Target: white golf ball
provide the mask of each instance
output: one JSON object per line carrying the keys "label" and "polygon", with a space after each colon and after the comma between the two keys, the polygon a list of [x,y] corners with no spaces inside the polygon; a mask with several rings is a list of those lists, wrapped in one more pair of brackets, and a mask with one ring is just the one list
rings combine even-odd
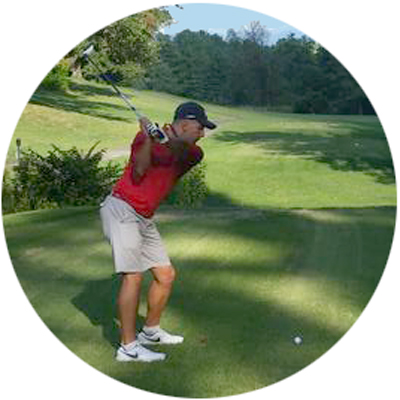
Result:
{"label": "white golf ball", "polygon": [[294,344],[299,345],[301,345],[303,341],[302,337],[300,336],[295,336],[293,339]]}

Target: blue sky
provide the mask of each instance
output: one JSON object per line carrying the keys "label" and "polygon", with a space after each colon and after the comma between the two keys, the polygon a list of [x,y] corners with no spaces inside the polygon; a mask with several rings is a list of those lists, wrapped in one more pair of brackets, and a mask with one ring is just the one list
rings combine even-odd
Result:
{"label": "blue sky", "polygon": [[204,4],[182,4],[183,10],[175,6],[168,7],[169,11],[176,23],[164,29],[165,34],[173,35],[186,29],[193,31],[204,30],[213,34],[215,33],[223,36],[230,27],[236,31],[254,21],[260,21],[261,25],[265,26],[270,32],[269,44],[273,43],[280,38],[286,36],[291,33],[295,33],[298,36],[303,36],[302,32],[289,25],[284,22],[271,17],[265,14],[242,8],[224,5],[202,3]]}

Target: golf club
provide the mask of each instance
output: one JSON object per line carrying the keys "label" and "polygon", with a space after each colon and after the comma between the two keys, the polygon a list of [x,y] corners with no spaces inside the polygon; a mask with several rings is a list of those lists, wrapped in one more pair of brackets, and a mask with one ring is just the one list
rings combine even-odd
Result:
{"label": "golf club", "polygon": [[[90,45],[82,54],[83,58],[89,61],[100,74],[101,78],[112,86],[115,91],[119,96],[135,114],[138,120],[144,118],[145,116],[139,112],[129,99],[117,86],[114,82],[103,73],[100,67],[89,55],[94,51],[94,46]],[[157,141],[162,144],[168,142],[168,136],[156,125],[150,122],[145,126],[150,135]]]}

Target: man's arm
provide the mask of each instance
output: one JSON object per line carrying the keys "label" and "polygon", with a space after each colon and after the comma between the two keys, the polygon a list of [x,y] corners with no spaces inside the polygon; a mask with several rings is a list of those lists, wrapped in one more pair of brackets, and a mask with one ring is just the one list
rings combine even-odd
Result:
{"label": "man's arm", "polygon": [[182,176],[203,159],[204,154],[201,148],[195,145],[188,143],[175,134],[172,128],[167,126],[165,130],[169,137],[169,140],[166,144],[174,155],[180,166],[180,172],[179,176]]}
{"label": "man's arm", "polygon": [[169,138],[168,143],[167,141],[166,145],[171,151],[174,155],[179,161],[183,161],[187,155],[190,149],[190,145],[178,136],[176,134],[173,129],[169,124],[165,128],[165,132]]}
{"label": "man's arm", "polygon": [[133,165],[132,176],[133,180],[137,181],[141,179],[150,165],[151,163],[151,154],[152,140],[148,134],[146,128],[146,123],[148,122],[144,117],[140,121],[141,129],[145,134],[144,142],[141,145],[135,152],[135,160]]}

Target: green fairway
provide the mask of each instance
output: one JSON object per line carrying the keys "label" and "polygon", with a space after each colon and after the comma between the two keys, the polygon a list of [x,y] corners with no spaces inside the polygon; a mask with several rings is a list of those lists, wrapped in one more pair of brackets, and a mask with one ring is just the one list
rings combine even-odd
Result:
{"label": "green fairway", "polygon": [[[212,192],[240,204],[256,207],[295,208],[394,206],[396,199],[394,171],[386,138],[378,118],[371,116],[337,116],[282,114],[270,113],[266,111],[207,105],[209,116],[218,123],[218,129],[201,142],[206,154],[207,172],[207,182]],[[123,163],[129,153],[129,145],[137,130],[137,125],[134,114],[104,85],[82,83],[75,83],[67,94],[46,91],[36,93],[22,115],[10,146],[8,162],[12,163],[15,156],[15,138],[21,137],[24,149],[30,147],[43,153],[50,149],[52,143],[65,149],[74,146],[86,151],[99,140],[99,148],[108,148],[108,156]],[[143,91],[135,92],[127,90],[140,110],[161,123],[171,121],[174,108],[185,99],[165,94]]]}
{"label": "green fairway", "polygon": [[[356,320],[368,302],[381,276],[391,244],[395,211],[393,207],[376,209],[301,211],[263,211],[251,209],[219,209],[180,213],[165,208],[159,215],[158,222],[171,256],[179,271],[179,277],[164,320],[165,327],[185,335],[186,339],[182,346],[162,348],[170,355],[165,363],[150,365],[116,363],[113,358],[118,335],[112,298],[118,283],[112,276],[112,263],[110,249],[101,236],[97,210],[90,208],[44,211],[5,216],[4,221],[9,250],[20,281],[34,308],[54,334],[72,351],[95,368],[121,381],[139,388],[168,395],[191,397],[209,397],[233,395],[264,387],[287,377],[311,363],[334,345]],[[302,334],[305,342],[300,348],[292,343],[292,336]],[[145,313],[144,297],[140,312],[142,324]]]}
{"label": "green fairway", "polygon": [[[119,284],[113,273],[110,246],[103,240],[97,208],[91,207],[36,211],[4,216],[5,231],[11,258],[23,288],[36,311],[51,330],[70,350],[100,371],[130,385],[161,394],[196,398],[226,396],[252,391],[282,380],[310,364],[333,346],[348,330],[363,311],[378,284],[390,251],[396,216],[396,184],[390,152],[380,121],[375,116],[338,116],[281,114],[260,110],[206,105],[210,119],[218,122],[218,129],[200,142],[205,151],[206,177],[210,195],[205,205],[198,210],[179,210],[163,205],[156,218],[172,260],[178,270],[178,279],[163,321],[165,329],[185,335],[185,344],[175,347],[158,347],[169,354],[167,362],[156,364],[116,363],[113,356],[119,338],[113,300]],[[39,92],[34,95],[20,119],[9,150],[8,165],[14,163],[15,139],[20,137],[24,146],[45,153],[53,143],[63,148],[77,147],[86,151],[97,141],[108,150],[107,157],[123,163],[138,126],[134,116],[105,85],[76,82],[68,93]],[[160,123],[169,122],[175,106],[188,99],[147,91],[128,91],[139,108]],[[291,340],[297,333],[304,337],[304,344],[296,347]],[[144,296],[138,322],[143,323],[146,307]]]}
{"label": "green fairway", "polygon": [[250,114],[242,113],[248,125],[222,129],[205,143],[207,159],[209,164],[208,173],[210,188],[220,193],[225,193],[236,202],[259,207],[270,206],[276,208],[356,207],[374,205],[391,205],[395,201],[394,174],[390,153],[383,130],[375,117],[315,116],[304,116],[254,113],[253,118]]}

